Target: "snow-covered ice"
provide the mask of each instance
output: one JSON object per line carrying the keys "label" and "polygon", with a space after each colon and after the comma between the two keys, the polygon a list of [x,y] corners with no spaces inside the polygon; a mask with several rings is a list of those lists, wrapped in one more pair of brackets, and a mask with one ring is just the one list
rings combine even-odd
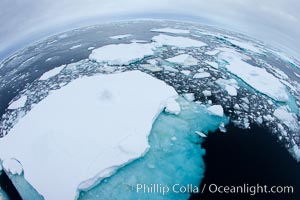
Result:
{"label": "snow-covered ice", "polygon": [[223,117],[224,113],[223,108],[221,105],[214,105],[209,107],[206,109],[212,113],[212,114],[218,116]]}
{"label": "snow-covered ice", "polygon": [[195,95],[192,93],[187,93],[183,94],[183,97],[187,100],[191,102],[195,100]]}
{"label": "snow-covered ice", "polygon": [[200,72],[202,73],[197,73],[192,77],[195,78],[207,78],[211,76],[209,72]]}
{"label": "snow-covered ice", "polygon": [[179,104],[176,100],[176,98],[172,97],[173,98],[169,98],[166,103],[166,106],[165,111],[172,114],[178,115],[180,113],[181,109]]}
{"label": "snow-covered ice", "polygon": [[155,36],[151,39],[156,43],[157,46],[165,46],[163,45],[170,46],[175,46],[180,48],[197,47],[201,47],[206,46],[206,43],[186,37],[176,36],[172,36],[161,34],[157,36]]}
{"label": "snow-covered ice", "polygon": [[157,32],[166,33],[181,34],[189,34],[190,32],[191,31],[182,29],[166,28],[161,28],[159,29],[152,29],[151,32]]}
{"label": "snow-covered ice", "polygon": [[219,50],[213,50],[205,52],[206,55],[209,55],[214,56],[220,52]]}
{"label": "snow-covered ice", "polygon": [[139,60],[142,59],[147,56],[153,55],[154,53],[153,48],[155,47],[151,44],[147,43],[146,44],[140,43],[131,43],[129,44],[113,44],[101,47],[93,50],[89,57],[89,59],[94,60],[98,62],[105,62],[111,65],[127,65],[131,63]]}
{"label": "snow-covered ice", "polygon": [[18,159],[23,166],[25,179],[41,194],[48,200],[56,199],[75,199],[78,187],[88,188],[104,176],[109,176],[121,166],[143,155],[148,149],[148,138],[153,122],[158,114],[164,109],[166,100],[177,95],[176,91],[165,83],[139,71],[131,71],[122,73],[107,75],[98,75],[80,78],[75,80],[59,90],[55,90],[39,103],[16,124],[5,137],[0,138],[0,159],[4,160],[12,158]]}
{"label": "snow-covered ice", "polygon": [[180,72],[185,75],[187,76],[190,75],[191,71],[189,70],[181,70]]}
{"label": "snow-covered ice", "polygon": [[219,68],[218,63],[209,61],[205,61],[205,63],[214,68],[217,69]]}
{"label": "snow-covered ice", "polygon": [[3,160],[2,164],[3,168],[5,171],[10,173],[14,175],[21,175],[23,171],[22,165],[17,160],[13,158],[11,158]]}
{"label": "snow-covered ice", "polygon": [[243,60],[245,56],[231,49],[226,50],[224,48],[222,53],[218,54],[218,59],[223,60],[229,63],[225,65],[226,69],[240,78],[249,85],[258,91],[268,96],[277,101],[286,102],[289,98],[287,93],[286,88],[278,79],[268,72],[263,68],[258,67],[251,65]]}
{"label": "snow-covered ice", "polygon": [[239,87],[237,81],[234,79],[230,79],[228,80],[220,78],[216,80],[216,83],[228,93],[228,95],[233,96],[237,96],[237,90]]}
{"label": "snow-covered ice", "polygon": [[290,129],[293,131],[295,131],[299,130],[299,126],[300,126],[296,116],[294,115],[296,114],[291,113],[288,111],[283,107],[280,107],[276,109],[273,114],[274,114],[275,118],[276,117],[281,121]]}
{"label": "snow-covered ice", "polygon": [[203,95],[207,97],[212,95],[211,91],[207,90],[205,90],[201,93],[203,93]]}
{"label": "snow-covered ice", "polygon": [[177,56],[166,59],[169,62],[175,63],[180,65],[187,66],[197,65],[198,64],[198,60],[191,56],[187,54],[180,54],[182,55],[177,55]]}
{"label": "snow-covered ice", "polygon": [[67,65],[62,65],[60,66],[55,68],[44,73],[39,79],[40,80],[46,80],[60,73],[60,71]]}
{"label": "snow-covered ice", "polygon": [[109,38],[114,39],[122,39],[127,38],[133,36],[130,34],[124,34],[122,35],[117,35],[109,37]]}
{"label": "snow-covered ice", "polygon": [[11,103],[10,104],[8,108],[9,109],[16,109],[24,106],[27,100],[27,96],[26,95],[22,95],[20,98],[15,101],[14,101]]}
{"label": "snow-covered ice", "polygon": [[140,66],[143,68],[148,70],[154,72],[162,71],[163,69],[162,68],[155,65],[147,64],[141,64]]}

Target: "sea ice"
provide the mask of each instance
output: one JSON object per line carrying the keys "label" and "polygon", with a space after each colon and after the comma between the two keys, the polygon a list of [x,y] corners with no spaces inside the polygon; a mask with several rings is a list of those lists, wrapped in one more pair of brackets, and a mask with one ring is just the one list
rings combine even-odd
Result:
{"label": "sea ice", "polygon": [[200,131],[196,131],[194,132],[200,136],[201,137],[205,137],[203,138],[207,137],[207,135]]}
{"label": "sea ice", "polygon": [[185,66],[189,66],[196,65],[198,64],[198,60],[191,56],[187,54],[180,54],[182,55],[177,55],[177,56],[166,59],[169,62],[174,63]]}
{"label": "sea ice", "polygon": [[219,68],[218,63],[209,61],[205,61],[205,63],[206,63],[210,66],[216,69],[218,69]]}
{"label": "sea ice", "polygon": [[5,171],[10,173],[14,175],[21,175],[23,171],[22,165],[17,160],[13,158],[11,158],[3,160],[2,165]]}
{"label": "sea ice", "polygon": [[240,41],[234,39],[230,39],[226,38],[226,40],[232,44],[237,46],[243,49],[252,51],[253,52],[260,54],[263,54],[263,51],[254,44],[250,42]]}
{"label": "sea ice", "polygon": [[228,95],[233,96],[237,96],[237,89],[239,88],[238,85],[237,81],[234,79],[230,79],[228,80],[220,78],[216,80],[216,82],[221,88],[225,89],[228,94]]}
{"label": "sea ice", "polygon": [[126,34],[122,35],[118,35],[109,37],[112,39],[119,39],[117,40],[127,38],[133,36],[130,34]]}
{"label": "sea ice", "polygon": [[151,39],[156,43],[156,46],[165,46],[163,45],[170,46],[175,46],[180,48],[197,47],[202,47],[207,45],[203,42],[197,40],[191,39],[187,37],[176,36],[172,36],[161,34],[157,36],[155,36]]}
{"label": "sea ice", "polygon": [[223,108],[221,105],[214,105],[207,108],[207,110],[211,112],[213,114],[217,116],[223,117],[224,113]]}
{"label": "sea ice", "polygon": [[181,34],[188,34],[191,32],[188,30],[179,29],[169,28],[161,28],[159,29],[152,29],[151,32],[157,32],[166,33]]}
{"label": "sea ice", "polygon": [[16,109],[22,107],[24,107],[27,100],[27,96],[26,95],[22,95],[20,98],[15,101],[14,101],[11,103],[10,104],[8,108],[9,109]]}
{"label": "sea ice", "polygon": [[207,78],[211,76],[210,73],[206,72],[200,72],[202,73],[197,73],[192,77],[195,78]]}
{"label": "sea ice", "polygon": [[82,45],[80,43],[79,45],[75,45],[71,47],[70,46],[70,50],[76,49],[81,47]]}
{"label": "sea ice", "polygon": [[179,72],[181,72],[181,73],[187,76],[190,75],[191,71],[189,70],[183,70]]}
{"label": "sea ice", "polygon": [[109,176],[120,167],[137,158],[144,155],[148,148],[148,138],[153,122],[165,106],[165,100],[177,95],[176,91],[165,83],[139,71],[131,71],[122,73],[107,75],[97,75],[90,77],[84,77],[77,79],[60,89],[54,91],[39,103],[18,122],[9,132],[6,136],[0,139],[0,159],[4,160],[12,158],[18,159],[23,166],[25,179],[47,200],[58,199],[74,199],[78,193],[77,189],[86,189],[92,186],[104,176]]}
{"label": "sea ice", "polygon": [[244,56],[241,54],[231,49],[226,50],[224,48],[222,53],[218,54],[218,59],[226,61],[229,64],[225,64],[226,69],[240,78],[249,85],[258,91],[264,94],[277,101],[286,102],[289,98],[287,93],[286,88],[279,80],[271,74],[267,72],[264,68],[261,68],[251,65],[243,60]]}
{"label": "sea ice", "polygon": [[39,79],[40,80],[46,80],[60,73],[60,71],[67,65],[62,65],[60,66],[55,68],[51,70],[44,73]]}
{"label": "sea ice", "polygon": [[89,59],[94,60],[98,62],[104,62],[109,64],[110,65],[128,65],[141,59],[142,59],[147,56],[153,55],[154,53],[153,49],[154,47],[152,44],[148,43],[142,44],[144,43],[131,43],[129,44],[113,44],[101,47],[93,50],[89,57]]}
{"label": "sea ice", "polygon": [[212,95],[211,91],[207,90],[205,90],[201,93],[203,93],[203,95],[207,97]]}
{"label": "sea ice", "polygon": [[193,93],[187,93],[183,94],[183,97],[187,100],[191,102],[195,100],[195,97]]}
{"label": "sea ice", "polygon": [[286,125],[290,130],[295,131],[299,130],[299,123],[295,114],[291,113],[288,111],[283,107],[280,107],[276,109],[273,114],[274,114],[275,118],[276,117]]}
{"label": "sea ice", "polygon": [[167,100],[166,105],[165,111],[172,114],[178,115],[180,113],[181,109],[179,104],[176,100],[175,98],[171,98]]}

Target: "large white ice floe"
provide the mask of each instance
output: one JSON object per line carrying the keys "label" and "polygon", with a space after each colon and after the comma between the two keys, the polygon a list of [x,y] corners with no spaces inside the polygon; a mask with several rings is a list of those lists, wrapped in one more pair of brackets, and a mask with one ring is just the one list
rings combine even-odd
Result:
{"label": "large white ice floe", "polygon": [[60,73],[60,71],[67,65],[61,65],[61,66],[54,68],[53,69],[46,72],[38,79],[40,80],[46,80]]}
{"label": "large white ice floe", "polygon": [[166,33],[181,34],[189,34],[190,32],[191,31],[182,29],[168,28],[160,28],[158,29],[152,29],[151,32],[155,32]]}
{"label": "large white ice floe", "polygon": [[231,49],[227,49],[223,48],[221,53],[218,55],[218,59],[228,62],[225,65],[226,69],[241,79],[256,90],[264,94],[277,101],[285,102],[288,101],[288,96],[286,88],[277,78],[270,73],[266,71],[266,69],[254,66],[244,61],[245,56]]}
{"label": "large white ice floe", "polygon": [[185,66],[189,66],[196,65],[198,64],[198,60],[196,59],[190,55],[186,54],[180,54],[182,55],[177,55],[177,56],[166,59],[169,62],[174,63]]}
{"label": "large white ice floe", "polygon": [[0,160],[15,158],[23,165],[25,179],[42,195],[48,200],[67,199],[74,199],[78,193],[78,189],[87,189],[103,178],[109,176],[122,166],[131,161],[144,155],[148,148],[148,138],[153,122],[158,114],[163,110],[168,99],[177,95],[176,91],[165,83],[139,71],[133,71],[108,75],[98,75],[80,78],[75,80],[59,90],[55,90],[39,103],[12,128],[6,136],[0,139]]}
{"label": "large white ice floe", "polygon": [[163,34],[159,34],[158,36],[155,36],[151,39],[155,42],[156,46],[173,46],[181,48],[194,47],[201,47],[206,46],[206,43],[196,40],[187,37],[175,36],[171,36]]}
{"label": "large white ice floe", "polygon": [[15,109],[25,106],[25,104],[27,100],[27,96],[25,95],[22,96],[18,99],[10,103],[9,107],[7,108],[10,109]]}
{"label": "large white ice floe", "polygon": [[144,58],[144,57],[149,56],[154,54],[153,48],[154,48],[153,44],[149,43],[132,43],[128,44],[113,44],[101,47],[93,50],[89,57],[89,59],[94,60],[98,62],[102,62],[107,63],[111,65],[126,65]]}

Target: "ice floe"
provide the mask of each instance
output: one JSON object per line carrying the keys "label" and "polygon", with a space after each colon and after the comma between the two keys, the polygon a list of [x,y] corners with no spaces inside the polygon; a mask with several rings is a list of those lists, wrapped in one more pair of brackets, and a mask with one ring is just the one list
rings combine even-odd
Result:
{"label": "ice floe", "polygon": [[239,87],[237,81],[235,79],[231,79],[227,80],[221,78],[216,80],[216,83],[228,93],[228,95],[233,96],[237,96],[237,90]]}
{"label": "ice floe", "polygon": [[70,50],[76,49],[81,47],[82,45],[80,43],[79,45],[75,45],[71,47],[70,46]]}
{"label": "ice floe", "polygon": [[208,72],[200,72],[202,73],[197,73],[192,77],[195,78],[207,78],[211,76],[212,75]]}
{"label": "ice floe", "polygon": [[4,160],[12,158],[18,159],[23,166],[25,179],[46,199],[74,199],[77,194],[77,189],[87,189],[104,176],[109,176],[121,166],[143,155],[148,149],[148,138],[153,122],[165,106],[165,100],[177,95],[176,91],[165,83],[146,74],[138,71],[132,71],[108,75],[96,75],[77,79],[60,89],[53,92],[40,102],[15,125],[6,136],[0,139],[0,159]]}
{"label": "ice floe", "polygon": [[200,136],[201,137],[205,137],[203,138],[207,137],[207,135],[200,131],[196,131],[194,132]]}
{"label": "ice floe", "polygon": [[119,39],[117,40],[127,38],[132,36],[132,34],[125,34],[123,35],[117,35],[109,37],[109,38],[114,39]]}
{"label": "ice floe", "polygon": [[218,54],[218,59],[228,62],[225,65],[226,69],[232,73],[237,76],[249,85],[258,91],[268,96],[277,101],[285,102],[288,101],[288,95],[285,86],[275,77],[270,73],[266,71],[266,69],[254,66],[244,61],[243,58],[245,58],[243,55],[237,52],[230,49],[226,50],[224,48],[222,53]]}
{"label": "ice floe", "polygon": [[159,36],[155,36],[151,39],[156,43],[157,46],[174,46],[180,48],[197,47],[202,47],[207,45],[206,43],[186,37],[176,36],[172,36],[161,34],[157,35]]}
{"label": "ice floe", "polygon": [[212,67],[216,69],[220,68],[219,67],[218,63],[209,61],[205,61],[205,63]]}
{"label": "ice floe", "polygon": [[39,79],[40,80],[46,80],[60,73],[60,71],[67,65],[62,65],[60,66],[55,68],[44,73]]}
{"label": "ice floe", "polygon": [[192,93],[187,93],[183,94],[183,97],[187,100],[191,102],[195,100],[195,95]]}
{"label": "ice floe", "polygon": [[22,95],[20,98],[15,101],[14,101],[11,103],[10,104],[8,108],[9,109],[15,109],[25,106],[26,100],[27,102],[27,97],[26,95]]}
{"label": "ice floe", "polygon": [[166,33],[181,34],[188,34],[191,32],[188,30],[179,29],[169,28],[161,28],[159,29],[151,29],[151,32],[157,32]]}
{"label": "ice floe", "polygon": [[190,75],[191,71],[189,70],[181,70],[180,72],[185,75],[187,76]]}
{"label": "ice floe", "polygon": [[205,90],[201,93],[203,93],[203,95],[207,97],[212,95],[211,91],[207,90]]}
{"label": "ice floe", "polygon": [[235,45],[243,49],[252,51],[253,52],[260,54],[264,53],[263,52],[259,47],[256,47],[258,46],[250,42],[240,41],[234,39],[230,39],[226,38],[226,40],[230,42],[230,43]]}
{"label": "ice floe", "polygon": [[175,63],[180,65],[187,66],[197,65],[198,64],[198,60],[191,56],[187,54],[180,54],[182,55],[177,55],[177,56],[166,59],[169,62]]}
{"label": "ice floe", "polygon": [[220,105],[214,105],[207,108],[208,112],[209,111],[214,115],[221,117],[223,117],[224,113],[223,107]]}
{"label": "ice floe", "polygon": [[128,65],[133,62],[140,60],[147,56],[153,55],[154,53],[153,48],[155,47],[151,44],[147,43],[146,44],[140,43],[132,43],[130,44],[113,44],[101,47],[93,50],[89,57],[89,59],[94,60],[98,62],[102,62],[107,63],[111,65]]}
{"label": "ice floe", "polygon": [[171,98],[167,100],[166,105],[165,111],[172,114],[178,115],[180,113],[181,109],[179,104],[176,100],[176,98]]}
{"label": "ice floe", "polygon": [[283,107],[280,107],[276,109],[273,114],[274,114],[275,118],[276,117],[281,121],[290,129],[293,131],[295,131],[299,130],[299,121],[297,119],[296,115],[290,112]]}
{"label": "ice floe", "polygon": [[23,170],[22,166],[19,161],[14,158],[10,158],[8,159],[4,159],[2,163],[3,168],[5,171],[10,173],[14,175],[21,175],[23,171]]}

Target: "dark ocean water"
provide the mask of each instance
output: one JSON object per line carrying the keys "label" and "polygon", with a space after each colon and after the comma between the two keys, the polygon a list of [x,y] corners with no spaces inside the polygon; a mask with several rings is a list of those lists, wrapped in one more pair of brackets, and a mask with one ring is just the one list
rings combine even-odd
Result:
{"label": "dark ocean water", "polygon": [[[300,165],[288,152],[284,147],[279,144],[275,136],[265,129],[252,124],[250,130],[245,130],[235,127],[231,124],[229,124],[227,133],[222,133],[218,131],[209,135],[203,145],[206,150],[206,154],[204,158],[206,166],[205,178],[202,181],[201,188],[206,184],[206,191],[202,194],[193,194],[189,200],[201,199],[206,200],[224,200],[228,199],[233,200],[300,200]],[[259,184],[260,186],[265,185],[269,187],[276,186],[293,186],[294,194],[257,194],[252,196],[249,194],[224,194],[210,193],[207,188],[210,184],[214,184],[222,186],[233,186],[247,184],[250,186]]]}

